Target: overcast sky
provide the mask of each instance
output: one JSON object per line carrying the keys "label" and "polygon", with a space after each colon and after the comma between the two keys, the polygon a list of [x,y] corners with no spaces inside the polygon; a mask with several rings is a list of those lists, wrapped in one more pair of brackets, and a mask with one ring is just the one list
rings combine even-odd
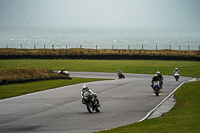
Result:
{"label": "overcast sky", "polygon": [[22,27],[55,28],[130,28],[135,29],[148,28],[152,29],[163,28],[189,28],[200,29],[200,0],[0,0],[0,27]]}

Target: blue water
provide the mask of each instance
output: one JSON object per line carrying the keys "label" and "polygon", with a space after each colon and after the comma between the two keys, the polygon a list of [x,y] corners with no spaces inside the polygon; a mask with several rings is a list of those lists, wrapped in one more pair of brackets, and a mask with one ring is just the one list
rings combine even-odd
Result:
{"label": "blue water", "polygon": [[122,30],[118,29],[62,29],[8,29],[2,28],[0,31],[0,48],[14,48],[21,49],[21,47],[24,49],[33,49],[35,44],[35,48],[47,49],[51,49],[53,44],[55,49],[78,48],[82,47],[83,48],[100,49],[129,49],[127,48],[134,49],[142,49],[142,45],[144,49],[151,50],[155,50],[157,45],[157,49],[168,49],[170,48],[176,50],[188,50],[188,44],[189,46],[189,50],[199,50],[200,40],[200,31],[190,30],[136,30],[126,29]]}

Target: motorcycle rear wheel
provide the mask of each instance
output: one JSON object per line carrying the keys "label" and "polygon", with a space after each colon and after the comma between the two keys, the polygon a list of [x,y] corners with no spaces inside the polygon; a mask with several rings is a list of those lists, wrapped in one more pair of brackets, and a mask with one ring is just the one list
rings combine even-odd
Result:
{"label": "motorcycle rear wheel", "polygon": [[96,112],[100,112],[101,109],[99,104],[96,108]]}
{"label": "motorcycle rear wheel", "polygon": [[155,92],[157,97],[158,95],[159,97],[159,92],[158,91]]}

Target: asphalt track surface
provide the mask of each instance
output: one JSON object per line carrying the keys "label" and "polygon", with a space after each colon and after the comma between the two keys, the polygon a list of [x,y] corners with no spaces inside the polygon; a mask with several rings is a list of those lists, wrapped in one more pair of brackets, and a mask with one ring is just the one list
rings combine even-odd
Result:
{"label": "asphalt track surface", "polygon": [[150,86],[150,83],[153,75],[141,74],[126,74],[125,72],[126,79],[117,79],[116,73],[107,73],[85,72],[70,72],[71,77],[79,77],[102,78],[111,78],[116,80],[113,80],[90,82],[86,83],[92,90],[98,94],[101,106],[101,112],[88,113],[86,106],[81,103],[80,93],[83,84],[79,84],[62,87],[46,91],[34,93],[17,97],[1,100],[0,101],[0,133],[12,132],[17,133],[30,133],[34,132],[45,133],[77,133],[92,132],[102,130],[110,129],[140,121],[141,119],[145,117],[147,113],[155,107],[170,93],[180,84],[192,78],[188,77],[180,77],[180,81],[176,82],[173,76],[164,76],[164,82],[163,89],[159,96],[155,96]]}

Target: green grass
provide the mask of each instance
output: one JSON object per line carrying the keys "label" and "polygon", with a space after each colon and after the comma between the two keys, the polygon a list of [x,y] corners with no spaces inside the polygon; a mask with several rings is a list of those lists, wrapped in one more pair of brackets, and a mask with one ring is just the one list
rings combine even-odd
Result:
{"label": "green grass", "polygon": [[14,68],[18,67],[39,68],[44,68],[54,70],[60,70],[64,68],[69,71],[79,71],[100,72],[111,72],[115,73],[117,69],[121,69],[124,73],[136,73],[149,74],[153,74],[157,71],[159,70],[163,75],[171,75],[173,74],[173,70],[177,67],[181,72],[181,76],[185,76],[192,77],[200,78],[200,62],[190,61],[173,61],[151,60],[61,60],[63,59],[55,60],[30,60],[26,59],[28,60],[0,60],[0,68]]}
{"label": "green grass", "polygon": [[191,82],[184,85],[175,93],[177,102],[175,106],[172,110],[167,113],[164,114],[160,117],[153,119],[148,119],[141,122],[139,122],[125,126],[120,127],[110,130],[98,132],[101,133],[199,133],[200,131],[200,126],[199,128],[200,122],[200,91],[199,87],[200,85],[200,81],[196,81],[198,82]]}
{"label": "green grass", "polygon": [[[54,88],[75,84],[87,82],[97,81],[104,80],[109,80],[107,79],[89,78],[72,78],[72,80],[63,79],[61,80],[53,80],[45,81],[35,82],[23,84],[16,84],[6,85],[0,86],[0,99],[3,99],[12,97],[26,94],[40,91],[47,90]],[[81,91],[81,88],[80,89]]]}

